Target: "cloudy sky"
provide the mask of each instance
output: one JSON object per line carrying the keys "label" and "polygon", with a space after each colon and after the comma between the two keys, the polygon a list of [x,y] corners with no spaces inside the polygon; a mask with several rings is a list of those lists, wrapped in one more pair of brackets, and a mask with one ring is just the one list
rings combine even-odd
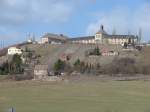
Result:
{"label": "cloudy sky", "polygon": [[129,32],[132,34],[138,34],[138,29],[142,27],[143,37],[143,41],[147,41],[150,40],[149,36],[150,34],[150,0],[0,0],[0,40],[4,41],[5,45],[23,41],[27,39],[27,34],[32,33],[38,38],[44,33],[48,32],[68,35],[70,37],[74,37],[88,35],[93,35],[99,28],[101,24],[103,24],[107,32],[111,34],[114,29],[116,30],[117,34],[126,34]]}

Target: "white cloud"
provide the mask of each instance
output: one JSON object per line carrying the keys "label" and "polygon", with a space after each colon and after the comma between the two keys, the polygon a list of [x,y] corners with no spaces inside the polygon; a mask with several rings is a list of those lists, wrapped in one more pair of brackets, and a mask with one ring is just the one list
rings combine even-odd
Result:
{"label": "white cloud", "polygon": [[74,4],[73,4],[72,0],[0,0],[0,40],[3,39],[14,39],[10,41],[13,41],[15,38],[17,42],[17,40],[21,40],[22,39],[21,32],[22,34],[24,33],[19,30],[21,28],[27,29],[26,25],[32,26],[35,24],[51,24],[51,23],[55,24],[67,22],[71,15],[74,8]]}
{"label": "white cloud", "polygon": [[50,0],[43,2],[42,0],[37,2],[34,1],[38,1],[36,0],[34,0],[32,3],[32,11],[29,12],[32,12],[31,18],[32,17],[34,20],[36,16],[36,20],[42,20],[44,22],[63,22],[67,21],[70,16],[73,9],[72,10],[73,5],[72,7],[68,2],[60,1],[61,0],[56,0],[48,1]]}
{"label": "white cloud", "polygon": [[142,40],[149,40],[150,30],[150,14],[149,16],[150,5],[148,2],[147,4],[143,4],[134,11],[131,10],[127,8],[123,7],[117,7],[110,12],[108,13],[98,12],[100,13],[96,14],[95,18],[98,18],[97,21],[90,23],[87,28],[86,33],[86,34],[91,35],[93,35],[98,30],[100,25],[102,24],[104,25],[106,30],[111,34],[113,29],[114,28],[115,28],[118,34],[127,34],[128,32],[129,31],[134,34],[138,34],[139,27],[140,29],[141,27],[143,31],[143,35],[144,39]]}
{"label": "white cloud", "polygon": [[2,24],[4,26],[8,25],[9,26],[23,25],[24,23],[33,22],[48,22],[52,23],[63,22],[67,21],[67,20],[70,16],[73,9],[72,6],[71,2],[67,1],[66,3],[65,0],[1,0],[0,3],[0,24]]}

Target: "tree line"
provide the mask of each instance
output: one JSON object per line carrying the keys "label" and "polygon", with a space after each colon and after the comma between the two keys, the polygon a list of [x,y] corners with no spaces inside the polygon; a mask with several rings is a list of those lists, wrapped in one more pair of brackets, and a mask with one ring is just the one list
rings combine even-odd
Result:
{"label": "tree line", "polygon": [[69,63],[65,61],[60,60],[59,58],[58,62],[57,60],[54,66],[54,71],[58,73],[65,72],[70,74],[71,72],[76,71],[82,74],[101,75],[100,74],[106,75],[117,76],[119,75],[117,74],[122,74],[124,76],[132,76],[138,74],[146,74],[144,75],[150,74],[150,68],[149,70],[150,64],[142,65],[144,64],[138,64],[135,59],[127,57],[122,57],[124,58],[116,58],[110,63],[106,65],[102,65],[99,63],[97,63],[93,64],[82,61],[79,59],[78,59],[72,64]]}
{"label": "tree line", "polygon": [[23,63],[20,55],[15,54],[14,57],[13,55],[11,61],[7,61],[3,63],[0,67],[0,74],[2,75],[15,74],[19,74],[23,73],[24,69],[23,68]]}

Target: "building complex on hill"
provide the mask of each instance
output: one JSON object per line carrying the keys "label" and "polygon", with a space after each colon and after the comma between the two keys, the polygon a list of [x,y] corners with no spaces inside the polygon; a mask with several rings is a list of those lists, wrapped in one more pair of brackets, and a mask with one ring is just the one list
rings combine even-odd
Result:
{"label": "building complex on hill", "polygon": [[138,36],[130,35],[111,35],[107,33],[104,29],[103,25],[101,25],[100,30],[94,35],[96,36],[90,36],[75,38],[70,39],[71,42],[74,43],[90,44],[121,44],[121,45],[125,43],[128,43],[133,44],[138,42]]}
{"label": "building complex on hill", "polygon": [[42,37],[41,43],[44,44],[44,43],[57,44],[68,43],[66,42],[70,43],[74,43],[87,44],[119,44],[123,45],[124,43],[131,44],[135,44],[137,43],[139,38],[137,37],[139,36],[131,35],[111,35],[107,33],[104,29],[103,25],[101,25],[100,30],[93,36],[78,37],[76,38],[68,38],[65,36],[61,34],[61,35],[52,34],[48,33]]}

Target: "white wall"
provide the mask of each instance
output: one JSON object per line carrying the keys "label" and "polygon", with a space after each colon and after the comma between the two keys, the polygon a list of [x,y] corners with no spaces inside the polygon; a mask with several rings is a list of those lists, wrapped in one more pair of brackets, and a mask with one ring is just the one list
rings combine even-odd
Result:
{"label": "white wall", "polygon": [[8,50],[8,55],[13,55],[18,54],[18,55],[22,54],[22,50],[18,48],[14,47],[10,47]]}

